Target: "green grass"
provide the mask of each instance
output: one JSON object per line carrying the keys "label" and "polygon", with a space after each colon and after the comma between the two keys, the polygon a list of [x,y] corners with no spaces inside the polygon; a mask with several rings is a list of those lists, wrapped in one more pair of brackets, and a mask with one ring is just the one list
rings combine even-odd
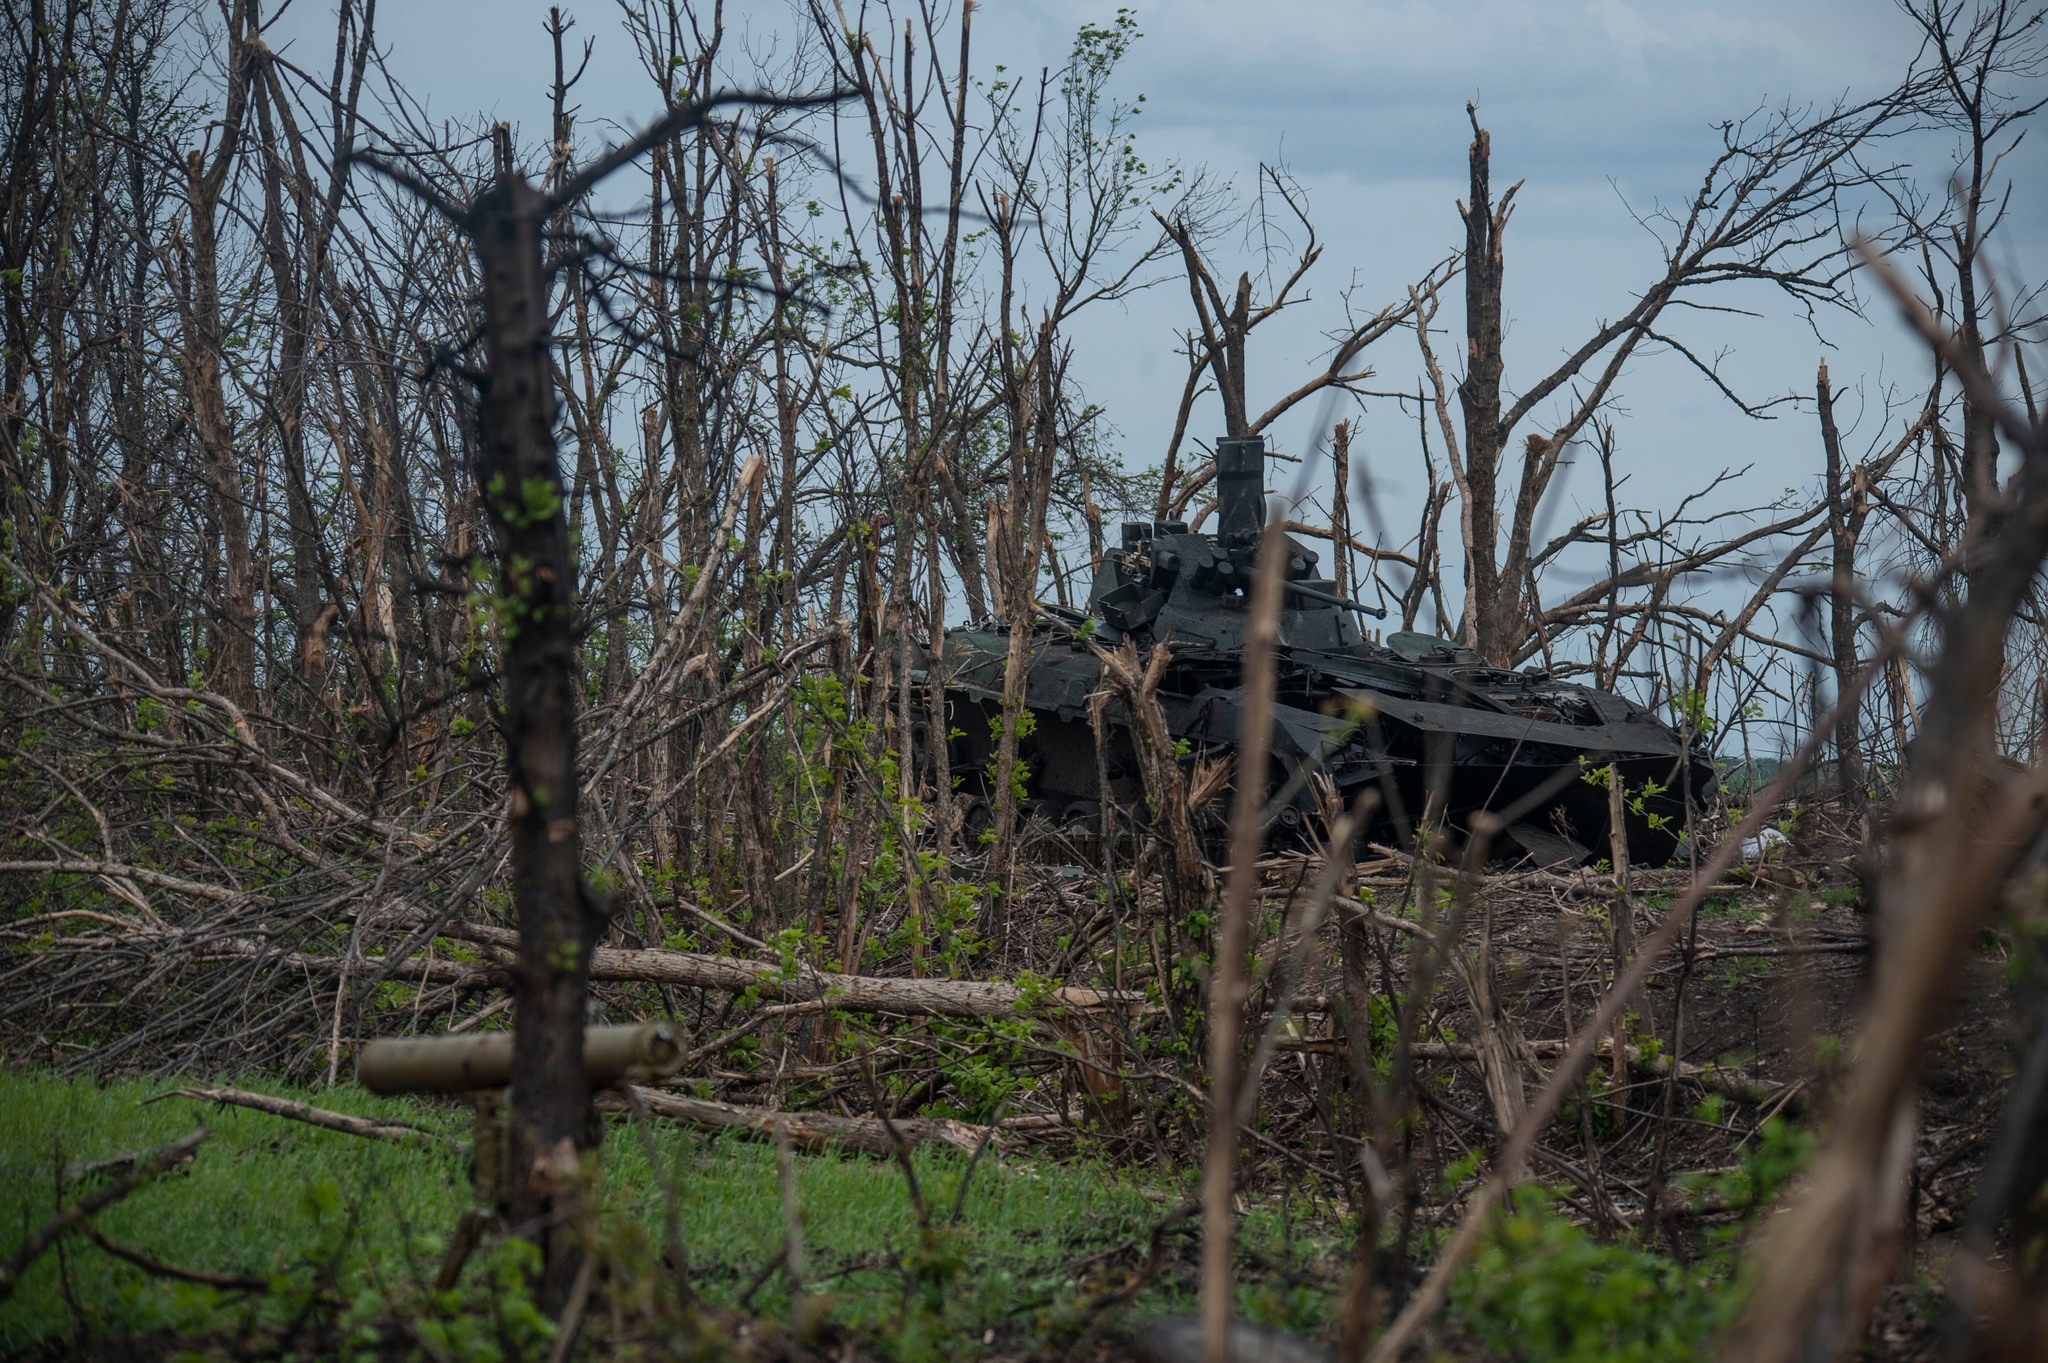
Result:
{"label": "green grass", "polygon": [[[468,1198],[460,1159],[452,1154],[333,1133],[243,1109],[214,1107],[175,1097],[144,1107],[140,1101],[171,1086],[65,1080],[34,1072],[0,1072],[0,1244],[9,1253],[55,1212],[54,1163],[90,1160],[175,1140],[203,1121],[213,1132],[190,1165],[167,1174],[99,1215],[94,1223],[111,1239],[182,1266],[312,1283],[318,1265],[340,1254],[346,1286],[358,1286],[370,1259],[394,1259],[403,1253],[408,1229],[451,1226]],[[249,1311],[288,1309],[280,1302],[240,1303],[234,1294],[152,1277],[73,1235],[41,1258],[0,1308],[0,1354],[71,1334],[82,1324],[95,1333],[189,1332],[218,1327]],[[349,1089],[320,1095],[322,1105],[360,1114],[407,1118],[454,1131],[461,1114]]]}
{"label": "green grass", "polygon": [[[174,1099],[143,1105],[172,1084],[90,1082],[0,1069],[0,1257],[8,1254],[55,1210],[54,1166],[169,1142],[204,1120],[214,1131],[191,1165],[167,1174],[94,1219],[109,1237],[178,1266],[266,1277],[268,1291],[243,1295],[151,1277],[76,1235],[42,1258],[0,1309],[0,1358],[31,1351],[58,1356],[81,1340],[165,1335],[189,1342],[278,1327],[317,1300],[329,1325],[315,1352],[477,1361],[538,1354],[551,1327],[527,1303],[514,1245],[475,1260],[457,1294],[424,1290],[468,1195],[466,1158],[452,1151],[364,1140],[245,1110]],[[901,1169],[874,1157],[797,1156],[793,1166],[810,1266],[809,1327],[858,1334],[867,1352],[902,1361],[1062,1350],[1085,1303],[1122,1284],[1142,1252],[1102,1257],[1099,1252],[1148,1236],[1159,1215],[1191,1191],[1193,1170],[1162,1174],[1045,1157],[1025,1149],[975,1167],[957,1225],[951,1215],[969,1160],[957,1151],[918,1152],[912,1162],[932,1217],[921,1227]],[[1688,1268],[1628,1244],[1602,1244],[1558,1213],[1547,1194],[1531,1189],[1492,1230],[1458,1282],[1444,1326],[1460,1338],[1527,1363],[1635,1356],[1685,1358],[1704,1348],[1740,1298],[1728,1291],[1734,1228],[1715,1232]],[[766,1328],[802,1327],[786,1275],[763,1272],[785,1243],[781,1180],[773,1147],[654,1123],[656,1155],[678,1190],[676,1213],[694,1291],[711,1307],[733,1307],[758,1280],[748,1311]],[[579,1357],[633,1354],[633,1339],[672,1338],[678,1317],[662,1304],[665,1199],[638,1129],[614,1125],[602,1156],[601,1245],[610,1287]],[[1350,1227],[1334,1207],[1254,1197],[1240,1225],[1238,1310],[1244,1317],[1313,1334],[1324,1327],[1344,1272]],[[382,1099],[348,1087],[318,1093],[267,1087],[351,1113],[416,1120],[454,1138],[467,1134],[467,1112],[453,1105]],[[1182,1240],[1157,1280],[1123,1310],[1132,1317],[1192,1308],[1191,1241]],[[1746,1193],[1766,1200],[1807,1150],[1787,1127],[1745,1155]]]}
{"label": "green grass", "polygon": [[[184,1267],[271,1277],[274,1291],[246,1296],[151,1277],[75,1235],[41,1259],[0,1309],[0,1355],[89,1335],[192,1334],[283,1321],[323,1279],[364,1319],[432,1276],[442,1242],[469,1201],[466,1160],[457,1153],[365,1140],[254,1112],[171,1098],[145,1106],[142,1101],[175,1085],[62,1079],[41,1072],[0,1072],[0,1255],[8,1254],[55,1211],[54,1162],[89,1160],[174,1140],[203,1120],[214,1130],[195,1160],[94,1218],[109,1238]],[[829,1319],[905,1358],[975,1352],[988,1330],[1010,1343],[1057,1328],[1087,1296],[1119,1281],[1132,1256],[1076,1277],[1083,1257],[1144,1235],[1186,1187],[1089,1163],[989,1154],[974,1171],[957,1227],[948,1224],[968,1157],[941,1150],[912,1160],[938,1232],[922,1235],[902,1172],[892,1161],[830,1155],[798,1156],[794,1165],[812,1278]],[[655,1122],[657,1149],[678,1187],[678,1219],[695,1290],[713,1305],[732,1305],[784,1243],[782,1193],[772,1146],[715,1138]],[[663,1243],[663,1196],[638,1131],[615,1124],[603,1153],[606,1220],[622,1241],[637,1241],[646,1271],[657,1273],[650,1247]],[[1288,1218],[1279,1207],[1255,1206],[1242,1239],[1255,1261],[1300,1263],[1334,1247],[1336,1227],[1308,1221],[1298,1203]],[[467,1135],[467,1113],[458,1107],[380,1098],[349,1087],[314,1093],[244,1082],[341,1111],[419,1121],[452,1136]],[[1246,1285],[1244,1307],[1251,1316],[1319,1325],[1335,1275],[1307,1292]],[[1188,1282],[1177,1270],[1139,1299],[1140,1311],[1186,1306]],[[751,1309],[782,1320],[790,1309],[787,1279],[775,1273],[755,1296]]]}

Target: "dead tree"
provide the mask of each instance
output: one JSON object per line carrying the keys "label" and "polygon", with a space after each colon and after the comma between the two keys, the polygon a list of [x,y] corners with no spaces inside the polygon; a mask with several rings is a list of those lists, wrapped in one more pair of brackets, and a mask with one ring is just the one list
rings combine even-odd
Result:
{"label": "dead tree", "polygon": [[[1438,361],[1428,325],[1437,311],[1440,288],[1419,288],[1413,315],[1432,408],[1458,490],[1465,577],[1459,637],[1495,665],[1514,666],[1531,649],[1540,626],[1530,590],[1541,545],[1534,542],[1537,515],[1568,447],[1609,401],[1630,360],[1646,347],[1662,347],[1682,358],[1742,412],[1762,418],[1789,396],[1751,403],[1734,392],[1710,364],[1662,325],[1668,309],[1701,305],[1700,291],[1739,281],[1769,284],[1808,314],[1846,301],[1847,244],[1832,233],[1832,208],[1847,189],[1886,177],[1855,160],[1860,150],[1905,115],[1901,101],[1889,96],[1805,118],[1790,110],[1721,126],[1722,147],[1684,208],[1638,219],[1659,236],[1666,266],[1624,314],[1596,328],[1563,362],[1506,402],[1501,303],[1505,266],[1504,238],[1518,184],[1495,200],[1491,186],[1491,138],[1468,105],[1474,133],[1469,156],[1470,198],[1457,206],[1466,228],[1464,373],[1455,384],[1462,421],[1454,424],[1449,404],[1453,383]],[[1548,431],[1522,431],[1547,403],[1567,395]],[[1520,471],[1509,469],[1509,451],[1520,438]],[[1504,514],[1500,502],[1512,477],[1513,501]]]}
{"label": "dead tree", "polygon": [[475,250],[481,283],[483,368],[479,374],[477,488],[497,539],[496,627],[501,637],[512,893],[519,929],[509,1155],[512,1219],[545,1250],[539,1297],[550,1310],[565,1303],[581,1257],[574,1214],[584,1180],[580,1157],[597,1139],[583,1070],[582,1044],[591,953],[610,916],[610,906],[585,877],[579,811],[576,573],[554,431],[558,410],[551,356],[549,285],[542,235],[549,220],[608,176],[684,128],[700,125],[719,105],[772,102],[763,97],[724,96],[682,107],[544,194],[516,170],[507,133],[498,132],[495,181],[467,207],[459,207],[407,172],[371,155],[356,159],[409,189],[460,228]]}
{"label": "dead tree", "polygon": [[[1188,371],[1163,464],[1155,514],[1162,518],[1182,516],[1215,477],[1214,465],[1183,472],[1179,461],[1194,407],[1204,392],[1213,392],[1222,406],[1223,435],[1232,438],[1262,434],[1286,413],[1320,393],[1352,392],[1374,372],[1361,359],[1366,349],[1408,321],[1416,307],[1416,292],[1363,318],[1348,315],[1344,325],[1330,336],[1332,345],[1322,366],[1259,412],[1249,406],[1246,351],[1251,334],[1265,322],[1305,300],[1305,279],[1324,254],[1298,185],[1280,169],[1261,166],[1261,179],[1304,240],[1267,300],[1257,301],[1251,271],[1243,271],[1228,294],[1219,282],[1218,268],[1205,248],[1217,227],[1197,215],[1198,208],[1213,213],[1214,205],[1203,200],[1172,215],[1153,212],[1165,236],[1178,251],[1197,325],[1185,334]],[[1447,262],[1432,269],[1420,289],[1429,295],[1455,272]],[[1207,512],[1199,512],[1191,519],[1198,524]],[[1256,211],[1265,212],[1263,196]]]}
{"label": "dead tree", "polygon": [[[1911,185],[1891,188],[1899,239],[1920,256],[1921,273],[1939,314],[1955,326],[1955,345],[1982,365],[2009,339],[2024,335],[2040,321],[2038,291],[1997,298],[1984,268],[1987,248],[2004,222],[2013,186],[2005,162],[2025,134],[2028,121],[2047,104],[2027,84],[2048,69],[2048,43],[2041,34],[2039,14],[2011,0],[1900,0],[1900,7],[1920,31],[1932,60],[1912,92],[1915,113],[1923,124],[1959,135],[1963,146],[1951,182],[1953,192],[1926,200],[1913,195]],[[1961,426],[1949,457],[1935,471],[1954,476],[1952,503],[1964,528],[1981,520],[1998,501],[1998,432],[1994,416],[1966,386],[1954,381]]]}
{"label": "dead tree", "polygon": [[[2020,456],[2017,475],[1949,557],[1950,571],[1973,555],[1978,561],[1967,597],[1939,605],[1940,643],[1908,777],[1889,831],[1890,861],[1878,891],[1877,913],[1885,938],[1860,1030],[1861,1053],[1839,1099],[1809,1185],[1757,1250],[1759,1287],[1728,1355],[1768,1361],[1835,1358],[1851,1347],[1894,1268],[1904,1230],[1904,1195],[1918,1122],[1916,1082],[1929,1032],[1998,889],[2048,820],[2048,765],[2016,769],[1997,760],[1997,723],[2006,639],[2048,556],[2048,430],[2035,415],[2005,402],[1965,336],[1920,304],[1888,270],[1884,276],[1915,324]],[[2024,1138],[2032,1113],[2009,1129]]]}
{"label": "dead tree", "polygon": [[[1856,546],[1870,505],[1867,496],[1859,498],[1845,471],[1827,364],[1821,362],[1816,381],[1816,406],[1824,446],[1828,536],[1830,540],[1829,636],[1836,694],[1843,697],[1852,691],[1858,656],[1856,640]],[[1860,706],[1843,706],[1837,708],[1835,734],[1837,793],[1847,808],[1857,812],[1863,803],[1864,782],[1860,735]]]}
{"label": "dead tree", "polygon": [[558,411],[551,357],[549,290],[542,241],[544,226],[560,205],[530,183],[514,166],[508,132],[499,129],[494,182],[467,207],[458,207],[409,174],[366,154],[356,159],[412,190],[464,233],[475,249],[481,284],[483,366],[478,375],[476,487],[496,539],[495,627],[501,639],[507,800],[513,897],[519,932],[509,1146],[509,1209],[514,1225],[544,1247],[539,1297],[550,1311],[565,1303],[580,1259],[574,1213],[584,1178],[579,1160],[594,1142],[592,1112],[583,1073],[583,1036],[590,957],[610,912],[585,879],[578,802],[575,571],[554,431]]}
{"label": "dead tree", "polygon": [[254,702],[256,681],[255,559],[229,401],[219,233],[223,194],[239,154],[257,59],[256,0],[240,0],[228,17],[227,94],[218,140],[209,151],[192,147],[185,156],[185,195],[189,241],[172,240],[172,277],[176,280],[183,334],[182,368],[191,396],[191,419],[211,497],[211,515],[218,528],[221,560],[220,616],[213,632],[214,676],[222,690],[246,709]]}
{"label": "dead tree", "polygon": [[589,1101],[582,1073],[582,1044],[589,957],[609,914],[584,877],[578,802],[574,572],[554,430],[556,411],[541,233],[554,205],[512,168],[508,148],[497,181],[466,215],[482,277],[485,367],[480,396],[478,483],[498,540],[511,866],[520,937],[509,1161],[515,1224],[555,1223],[540,1237],[547,1253],[541,1298],[551,1309],[566,1301],[575,1263],[575,1226],[558,1213],[582,1180],[578,1154],[591,1146]]}

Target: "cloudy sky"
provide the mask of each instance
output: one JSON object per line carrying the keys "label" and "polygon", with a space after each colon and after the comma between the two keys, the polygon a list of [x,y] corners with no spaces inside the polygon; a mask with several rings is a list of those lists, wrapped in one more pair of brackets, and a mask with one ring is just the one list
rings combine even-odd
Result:
{"label": "cloudy sky", "polygon": [[[1210,0],[1138,0],[1132,6],[1144,35],[1128,61],[1125,90],[1147,94],[1141,149],[1155,163],[1175,158],[1251,187],[1260,161],[1283,159],[1304,184],[1327,254],[1311,282],[1315,303],[1252,352],[1252,403],[1296,385],[1316,362],[1319,332],[1335,323],[1338,291],[1355,279],[1360,299],[1390,299],[1462,240],[1454,203],[1464,192],[1468,99],[1493,134],[1495,186],[1526,180],[1507,238],[1509,388],[1535,380],[1655,275],[1658,246],[1630,214],[1684,201],[1720,144],[1716,124],[1772,105],[1873,97],[1898,79],[1917,47],[1913,27],[1888,0],[1406,0],[1269,0],[1263,6]],[[1821,459],[1810,406],[1765,423],[1741,417],[1675,357],[1644,356],[1627,376],[1620,405],[1622,454],[1636,503],[1667,503],[1726,465],[1756,468],[1737,496],[1752,502],[1813,479]],[[441,117],[501,117],[540,137],[551,61],[536,0],[410,0],[382,5],[378,19],[393,73]],[[1686,319],[1686,337],[1752,399],[1812,390],[1815,363],[1828,355],[1856,453],[1878,438],[1884,391],[1918,383],[1923,364],[1887,305],[1872,306],[1870,320],[1828,315],[1819,336],[1776,298],[1729,298],[1766,311],[1760,319]],[[1132,468],[1157,462],[1183,371],[1170,346],[1187,307],[1184,289],[1170,284],[1098,315],[1081,331],[1077,369],[1114,424]],[[1077,24],[1107,20],[1115,5],[1063,0],[984,0],[974,22],[980,62],[1026,73],[1063,59]],[[659,106],[617,26],[617,8],[591,0],[566,6],[597,47],[581,95],[583,128],[636,126]],[[2006,163],[2018,190],[1997,262],[2010,277],[2048,276],[2048,132],[2041,129]],[[1364,432],[1393,541],[1409,534],[1417,465],[1411,417],[1381,401],[1368,414]],[[727,21],[754,50],[769,50],[801,28],[786,0],[728,0]],[[311,52],[331,45],[331,7],[300,0],[277,36],[298,25]],[[1413,341],[1394,337],[1373,356],[1388,387],[1413,388]],[[1930,137],[1899,149],[1938,188],[1954,146]],[[1585,469],[1565,480],[1554,517],[1599,493]],[[1275,434],[1283,448],[1302,449],[1314,440],[1307,414]],[[1442,319],[1455,325],[1463,304],[1451,299]]]}

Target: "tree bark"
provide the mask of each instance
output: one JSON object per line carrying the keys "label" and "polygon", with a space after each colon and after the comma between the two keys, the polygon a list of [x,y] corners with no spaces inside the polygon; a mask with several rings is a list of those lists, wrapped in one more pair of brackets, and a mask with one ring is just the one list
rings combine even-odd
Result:
{"label": "tree bark", "polygon": [[997,1129],[943,1118],[896,1118],[887,1122],[878,1117],[846,1116],[820,1112],[787,1112],[687,1097],[636,1085],[631,1091],[650,1114],[704,1129],[759,1139],[775,1139],[779,1127],[794,1148],[816,1153],[838,1150],[886,1156],[897,1153],[899,1140],[906,1146],[943,1145],[972,1154],[996,1137]]}
{"label": "tree bark", "polygon": [[[1824,359],[1818,368],[1816,398],[1826,460],[1827,523],[1831,541],[1830,638],[1836,696],[1851,693],[1857,668],[1856,628],[1854,601],[1856,530],[1851,503],[1853,492],[1845,475],[1828,369]],[[1838,794],[1850,811],[1861,810],[1864,790],[1860,738],[1860,706],[1844,706],[1837,715],[1835,729]]]}
{"label": "tree bark", "polygon": [[547,201],[521,176],[506,168],[469,215],[482,275],[486,374],[482,384],[478,475],[483,501],[499,542],[498,590],[513,892],[519,928],[510,1137],[511,1223],[540,1241],[545,1257],[538,1298],[551,1311],[566,1300],[579,1263],[572,1214],[581,1184],[580,1157],[593,1143],[593,1119],[583,1071],[584,1012],[591,952],[606,917],[582,882],[577,800],[574,570],[554,433],[556,415],[541,234]]}
{"label": "tree bark", "polygon": [[1502,295],[1504,260],[1501,237],[1506,215],[1495,216],[1490,189],[1490,134],[1475,123],[1469,151],[1469,203],[1459,206],[1465,227],[1466,375],[1457,388],[1465,435],[1467,475],[1461,507],[1467,563],[1465,599],[1462,612],[1462,641],[1496,663],[1506,661],[1496,655],[1497,634],[1494,621],[1504,614],[1497,556],[1498,520],[1497,483],[1504,438],[1501,422],[1501,386],[1503,371]]}
{"label": "tree bark", "polygon": [[[761,997],[788,1002],[823,1000],[835,1010],[987,1018],[1012,1018],[1040,1011],[1075,1010],[1144,1011],[1141,995],[1067,985],[1032,993],[1008,982],[861,976],[805,968],[785,976],[774,963],[659,948],[644,949],[597,947],[590,954],[591,979],[662,983],[680,987],[709,988],[735,994],[758,992]],[[514,934],[480,925],[453,925],[442,935],[500,946],[513,945]],[[408,964],[405,970],[409,977],[417,968]]]}
{"label": "tree bark", "polygon": [[1338,422],[1334,429],[1332,449],[1333,472],[1331,513],[1332,573],[1335,595],[1348,598],[1352,595],[1353,577],[1351,570],[1352,545],[1349,498],[1351,421]]}

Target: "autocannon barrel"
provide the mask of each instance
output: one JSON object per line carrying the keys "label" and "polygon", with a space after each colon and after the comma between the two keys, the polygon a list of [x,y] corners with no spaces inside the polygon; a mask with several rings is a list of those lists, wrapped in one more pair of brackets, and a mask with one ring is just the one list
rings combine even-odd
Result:
{"label": "autocannon barrel", "polygon": [[1384,619],[1387,614],[1385,609],[1288,581],[1283,586],[1283,590],[1291,594],[1329,605],[1352,610],[1379,619]]}
{"label": "autocannon barrel", "polygon": [[[456,1092],[506,1087],[512,1078],[513,1038],[509,1032],[378,1039],[363,1047],[358,1068],[360,1082],[373,1092],[390,1094],[413,1092]],[[683,1053],[673,1028],[667,1023],[586,1027],[584,1046],[586,1081],[595,1090],[627,1079],[643,1080],[672,1074],[682,1065]]]}

